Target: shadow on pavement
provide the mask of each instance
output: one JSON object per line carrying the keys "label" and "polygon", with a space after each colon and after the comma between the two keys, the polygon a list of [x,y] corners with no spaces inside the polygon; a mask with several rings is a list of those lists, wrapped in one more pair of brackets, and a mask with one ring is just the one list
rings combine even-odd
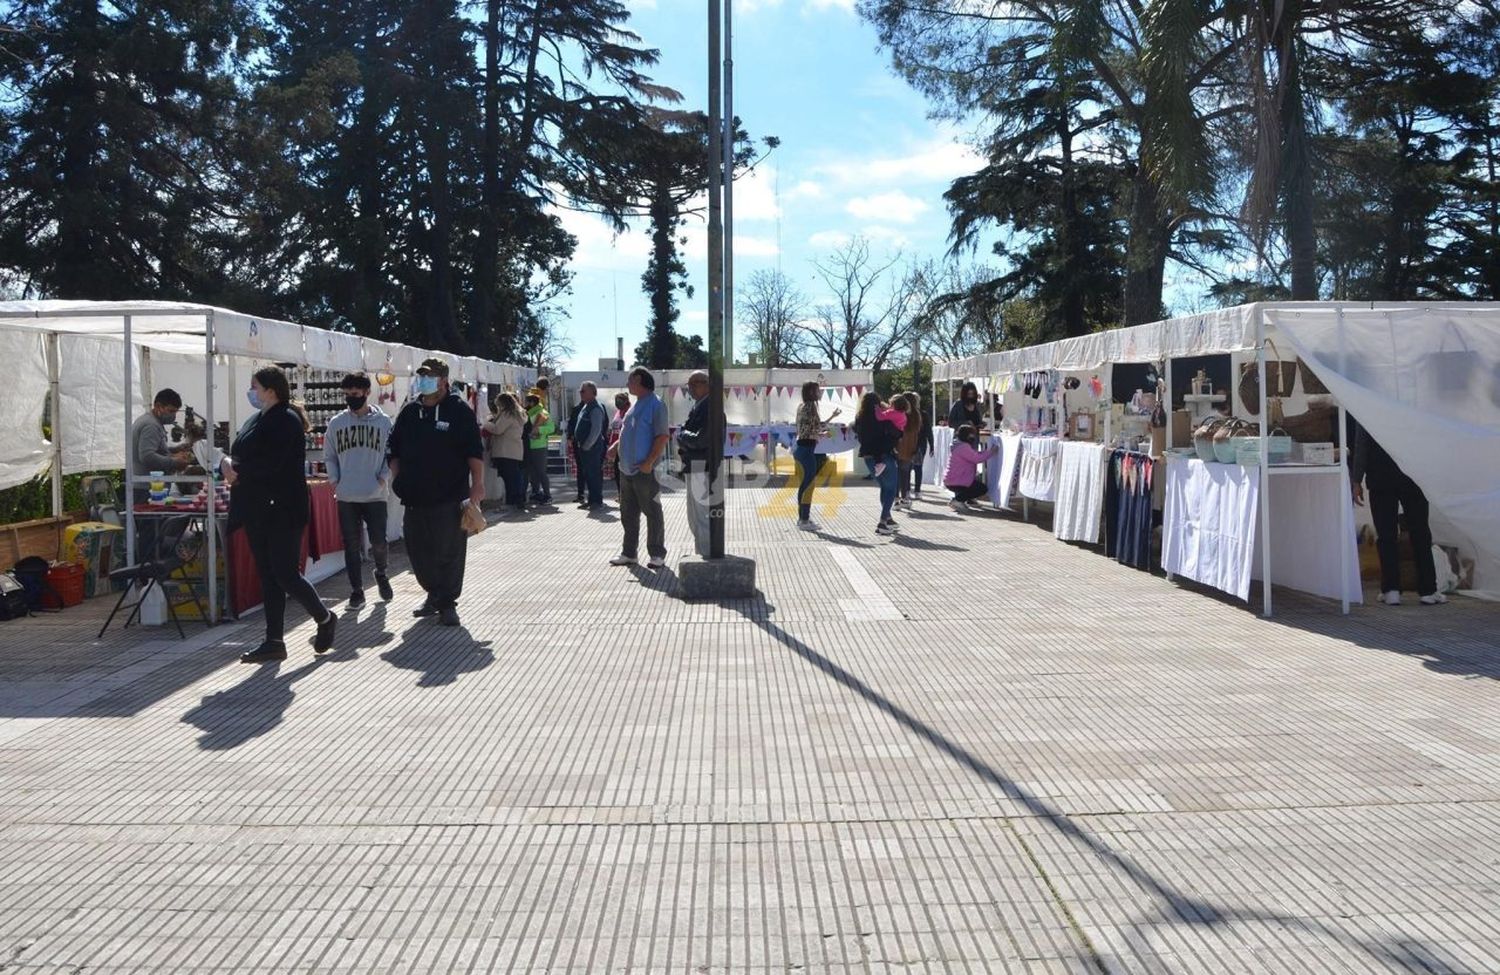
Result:
{"label": "shadow on pavement", "polygon": [[419,672],[418,687],[438,687],[456,682],[460,675],[479,671],[491,665],[496,660],[489,641],[476,641],[465,626],[441,627],[433,617],[419,622],[402,633],[400,643],[379,658],[396,667]]}
{"label": "shadow on pavement", "polygon": [[310,674],[330,658],[320,656],[283,673],[284,662],[256,665],[247,679],[232,687],[204,697],[198,706],[184,714],[182,721],[203,730],[197,744],[200,749],[217,751],[235,748],[272,730],[280,724],[295,697],[294,683]]}
{"label": "shadow on pavement", "polygon": [[[1165,925],[1216,926],[1247,922],[1299,930],[1340,943],[1396,970],[1427,975],[1461,975],[1468,967],[1442,959],[1432,948],[1408,936],[1392,935],[1375,940],[1366,939],[1323,923],[1315,918],[1287,915],[1265,910],[1219,907],[1176,888],[1079,826],[1072,818],[1031,793],[977,755],[945,735],[847,670],[771,621],[776,608],[757,599],[765,611],[759,614],[728,600],[723,605],[742,614],[788,650],[889,717],[926,744],[1024,808],[1028,812],[1126,876],[1159,902],[1160,912],[1150,912],[1124,929],[1147,929]],[[1085,941],[1082,947],[1092,967],[1100,973],[1115,972],[1119,967],[1106,961],[1099,948]],[[1159,972],[1171,971],[1166,958],[1153,954]],[[1014,836],[1035,860],[1023,836]]]}

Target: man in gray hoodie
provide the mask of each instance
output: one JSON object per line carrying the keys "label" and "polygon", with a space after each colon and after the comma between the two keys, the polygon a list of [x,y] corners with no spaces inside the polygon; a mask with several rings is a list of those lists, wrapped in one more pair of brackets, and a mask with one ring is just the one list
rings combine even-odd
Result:
{"label": "man in gray hoodie", "polygon": [[387,484],[389,473],[386,452],[393,421],[378,408],[369,404],[370,379],[363,373],[348,373],[340,383],[347,409],[330,419],[325,436],[324,451],[328,475],[334,486],[345,549],[346,568],[352,589],[348,605],[355,610],[365,605],[362,578],[362,528],[368,530],[371,555],[375,565],[375,579],[381,599],[388,602],[394,595],[387,576]]}

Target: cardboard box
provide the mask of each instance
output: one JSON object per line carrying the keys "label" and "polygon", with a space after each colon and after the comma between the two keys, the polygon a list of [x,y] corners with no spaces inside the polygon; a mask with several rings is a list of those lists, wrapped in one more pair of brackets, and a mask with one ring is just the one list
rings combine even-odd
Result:
{"label": "cardboard box", "polygon": [[123,564],[124,531],[122,527],[102,522],[82,522],[65,528],[63,546],[64,560],[84,566],[84,594],[86,598],[112,592],[109,573]]}
{"label": "cardboard box", "polygon": [[1192,428],[1190,414],[1185,410],[1174,410],[1171,415],[1170,420],[1172,432],[1172,445],[1176,447],[1186,447],[1192,445]]}

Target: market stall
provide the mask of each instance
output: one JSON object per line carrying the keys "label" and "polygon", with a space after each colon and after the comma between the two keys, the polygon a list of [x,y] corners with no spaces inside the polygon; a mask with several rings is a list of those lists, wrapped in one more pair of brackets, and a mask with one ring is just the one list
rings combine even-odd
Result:
{"label": "market stall", "polygon": [[[1098,479],[1094,462],[1066,464],[1073,441],[1111,448],[1103,467],[1105,496],[1120,494],[1122,470],[1134,497],[1143,490],[1163,490],[1164,568],[1246,597],[1249,578],[1263,578],[1263,612],[1271,613],[1271,581],[1350,602],[1359,600],[1352,506],[1342,451],[1346,412],[1352,412],[1421,487],[1432,505],[1434,533],[1473,557],[1475,589],[1500,589],[1500,358],[1500,305],[1488,303],[1421,303],[1355,304],[1314,302],[1247,305],[934,365],[934,386],[971,380],[1004,398],[1007,425],[1022,434],[1021,493],[1062,506],[1053,516],[1086,539]],[[1231,458],[1190,458],[1183,435],[1191,415],[1217,411],[1257,421]],[[1209,356],[1226,356],[1231,389],[1218,388],[1203,380],[1186,394],[1174,363]],[[1127,397],[1113,394],[1111,366],[1121,363],[1151,363],[1160,385]],[[1297,428],[1303,442],[1325,430],[1328,443],[1305,443],[1292,455],[1278,427]],[[1122,463],[1122,455],[1151,460],[1151,467]],[[1128,504],[1138,523],[1139,501]]]}
{"label": "market stall", "polygon": [[[291,364],[295,395],[308,397],[319,410],[331,411],[334,402],[314,400],[315,384],[347,371],[368,370],[378,385],[377,403],[391,414],[408,398],[414,366],[432,352],[206,306],[168,302],[0,301],[0,355],[12,366],[10,423],[0,428],[0,489],[26,483],[51,469],[54,511],[60,511],[64,473],[124,468],[128,494],[150,488],[152,473],[134,470],[126,446],[132,421],[147,409],[156,389],[175,387],[204,423],[212,443],[225,450],[248,412],[242,394],[253,370],[266,363]],[[175,474],[163,479],[184,490],[182,497],[151,499],[144,514],[187,514],[215,526],[204,530],[204,566],[214,567],[235,543],[221,532],[222,513],[196,509],[192,492],[205,493],[215,473]],[[445,356],[453,366],[453,379],[475,386],[530,383],[535,371],[473,358]],[[325,576],[341,568],[342,548],[334,516],[310,525],[309,551],[322,556],[313,577]],[[137,537],[135,503],[125,505],[126,556],[134,562]],[[212,620],[219,616],[219,573],[207,570],[204,588]],[[321,460],[316,430],[309,441],[309,464]],[[310,485],[315,495],[328,487],[309,467]]]}

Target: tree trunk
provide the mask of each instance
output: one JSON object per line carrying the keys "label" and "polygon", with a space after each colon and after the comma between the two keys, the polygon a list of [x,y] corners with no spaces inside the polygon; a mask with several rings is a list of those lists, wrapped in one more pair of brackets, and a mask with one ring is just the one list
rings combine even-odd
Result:
{"label": "tree trunk", "polygon": [[1063,279],[1065,286],[1061,310],[1062,323],[1065,338],[1087,334],[1088,327],[1085,317],[1085,295],[1078,279],[1087,256],[1080,253],[1083,245],[1079,228],[1080,220],[1078,210],[1068,105],[1064,103],[1059,110],[1057,129],[1061,154],[1061,178],[1060,183],[1062,218],[1060,225],[1062,237],[1060,244],[1063,255]]}
{"label": "tree trunk", "polygon": [[362,330],[374,329],[382,324],[382,296],[388,287],[383,265],[387,244],[384,228],[384,197],[381,180],[380,124],[386,108],[382,77],[384,55],[376,9],[372,3],[367,9],[364,27],[362,77],[362,99],[357,117],[354,145],[360,173],[358,183],[359,212],[356,216],[356,275],[353,308],[356,327]]}
{"label": "tree trunk", "polygon": [[653,369],[671,368],[675,365],[676,341],[673,326],[674,317],[671,270],[674,263],[676,212],[669,183],[662,178],[656,183],[651,197],[650,212],[653,250],[645,281],[651,308],[650,339],[651,362],[649,367]]}
{"label": "tree trunk", "polygon": [[1281,112],[1283,131],[1283,163],[1282,172],[1291,276],[1291,299],[1295,301],[1318,300],[1318,291],[1316,270],[1317,238],[1314,217],[1314,201],[1309,140],[1307,130],[1307,111],[1300,78],[1300,62],[1295,39],[1281,46],[1283,62],[1281,67],[1286,86]]}
{"label": "tree trunk", "polygon": [[129,296],[110,294],[113,277],[105,254],[98,252],[96,205],[101,194],[97,173],[98,140],[101,127],[97,109],[99,84],[95,74],[100,30],[97,3],[80,3],[71,28],[74,38],[72,70],[74,74],[65,107],[59,201],[54,280],[67,288],[66,297],[85,299],[123,298]]}
{"label": "tree trunk", "polygon": [[500,237],[499,87],[500,83],[499,50],[500,35],[499,24],[501,0],[487,0],[483,33],[485,48],[485,69],[482,101],[483,121],[481,152],[481,207],[474,263],[474,298],[469,331],[472,348],[493,352],[499,344],[499,337],[494,334]]}
{"label": "tree trunk", "polygon": [[1127,243],[1126,274],[1123,297],[1123,325],[1131,326],[1158,321],[1163,317],[1163,302],[1164,273],[1171,237],[1170,224],[1163,213],[1160,194],[1145,168],[1141,167],[1135,172]]}

